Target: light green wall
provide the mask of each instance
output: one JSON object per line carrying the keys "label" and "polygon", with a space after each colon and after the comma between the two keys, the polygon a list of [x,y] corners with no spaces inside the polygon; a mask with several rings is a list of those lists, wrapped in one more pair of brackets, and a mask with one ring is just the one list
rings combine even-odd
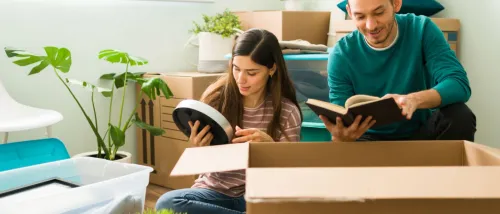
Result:
{"label": "light green wall", "polygon": [[[22,0],[18,1],[0,1],[0,43],[1,47],[11,46],[29,49],[34,52],[44,53],[42,47],[51,45],[68,47],[72,52],[73,62],[72,69],[67,77],[96,82],[98,77],[103,73],[124,71],[124,66],[117,64],[113,65],[97,59],[97,54],[100,50],[110,48],[123,50],[148,59],[151,63],[139,69],[135,68],[131,71],[163,72],[191,70],[195,69],[189,62],[196,62],[197,48],[183,46],[191,35],[187,32],[192,26],[192,20],[201,21],[201,13],[211,14],[222,11],[226,8],[233,10],[264,9],[283,9],[283,3],[279,1],[259,0],[217,0],[213,3],[189,3],[160,1],[73,0],[69,1],[57,0],[37,1]],[[2,53],[0,57],[0,78],[11,95],[21,102],[29,105],[57,110],[64,115],[64,120],[53,127],[53,134],[64,142],[71,155],[96,149],[95,139],[91,130],[81,112],[64,87],[56,78],[52,72],[47,71],[35,76],[27,76],[27,69],[15,65]],[[10,141],[17,141],[40,138],[44,133],[44,128],[31,131],[10,133]],[[105,119],[100,125],[105,127],[108,115],[108,102],[100,96],[97,100],[97,110],[100,117]],[[125,150],[135,155],[136,134],[134,129],[129,129]],[[82,98],[82,104],[91,111],[90,93],[75,87],[74,91],[77,96]],[[130,112],[134,103],[134,90],[128,90],[125,112]],[[115,100],[115,116],[118,113]]]}
{"label": "light green wall", "polygon": [[439,0],[440,3],[444,5],[446,9],[437,15],[437,17],[456,18],[460,19],[461,24],[460,53],[461,60],[468,73],[472,89],[472,96],[468,104],[476,114],[478,125],[478,131],[476,135],[476,142],[495,147],[500,147],[500,142],[498,136],[500,125],[500,116],[496,113],[500,107],[500,99],[496,96],[500,91],[500,85],[498,82],[500,75],[498,65],[500,58],[500,41],[498,37],[500,34],[500,12],[500,1],[496,0],[481,0],[477,1],[459,0]]}

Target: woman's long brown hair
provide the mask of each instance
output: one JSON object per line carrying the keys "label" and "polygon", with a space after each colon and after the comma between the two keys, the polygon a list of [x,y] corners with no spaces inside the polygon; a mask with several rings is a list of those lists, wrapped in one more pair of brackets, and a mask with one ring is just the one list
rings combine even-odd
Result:
{"label": "woman's long brown hair", "polygon": [[266,91],[272,98],[272,104],[274,112],[273,117],[267,128],[267,133],[274,139],[279,139],[279,132],[284,133],[287,140],[289,139],[280,123],[282,112],[282,98],[287,98],[296,105],[299,110],[302,122],[302,114],[296,98],[296,93],[291,80],[289,77],[287,69],[278,40],[274,34],[262,29],[251,29],[237,37],[232,52],[232,57],[229,63],[228,73],[222,77],[208,88],[200,100],[215,108],[227,118],[234,129],[236,125],[242,128],[243,112],[243,98],[239,91],[237,84],[232,75],[232,65],[233,57],[238,56],[249,56],[253,61],[270,69],[276,64],[276,71],[269,80],[266,87]]}

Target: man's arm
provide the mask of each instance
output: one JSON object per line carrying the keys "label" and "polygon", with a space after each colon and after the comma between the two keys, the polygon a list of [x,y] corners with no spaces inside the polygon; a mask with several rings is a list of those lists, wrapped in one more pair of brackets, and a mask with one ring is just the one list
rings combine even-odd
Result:
{"label": "man's arm", "polygon": [[423,49],[425,65],[434,81],[432,89],[427,90],[411,94],[418,101],[419,105],[418,108],[429,108],[442,107],[454,103],[462,102],[464,103],[468,101],[471,95],[471,90],[467,76],[464,68],[458,60],[455,54],[444,37],[441,31],[434,22],[427,18],[424,29],[423,40]]}
{"label": "man's arm", "polygon": [[352,84],[348,77],[348,65],[345,61],[344,56],[341,51],[339,45],[336,45],[333,49],[331,53],[329,54],[329,58],[327,67],[328,75],[329,97],[330,102],[340,106],[344,106],[347,99],[355,94],[354,92]]}

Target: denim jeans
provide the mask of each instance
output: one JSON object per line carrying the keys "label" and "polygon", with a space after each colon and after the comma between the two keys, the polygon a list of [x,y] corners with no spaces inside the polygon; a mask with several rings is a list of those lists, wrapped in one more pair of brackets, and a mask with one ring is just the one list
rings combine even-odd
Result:
{"label": "denim jeans", "polygon": [[177,213],[198,214],[241,214],[245,213],[246,207],[246,203],[243,196],[234,198],[209,189],[197,188],[190,188],[186,189],[181,189],[170,191],[162,195],[158,200],[156,204],[156,210],[158,211],[162,209],[170,209]]}

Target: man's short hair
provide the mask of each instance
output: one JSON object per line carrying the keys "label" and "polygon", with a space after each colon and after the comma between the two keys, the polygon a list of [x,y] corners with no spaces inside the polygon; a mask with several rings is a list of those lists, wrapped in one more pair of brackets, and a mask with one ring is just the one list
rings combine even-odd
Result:
{"label": "man's short hair", "polygon": [[[395,2],[393,1],[395,0],[390,0],[391,3]],[[347,4],[349,4],[349,0],[347,0]]]}

